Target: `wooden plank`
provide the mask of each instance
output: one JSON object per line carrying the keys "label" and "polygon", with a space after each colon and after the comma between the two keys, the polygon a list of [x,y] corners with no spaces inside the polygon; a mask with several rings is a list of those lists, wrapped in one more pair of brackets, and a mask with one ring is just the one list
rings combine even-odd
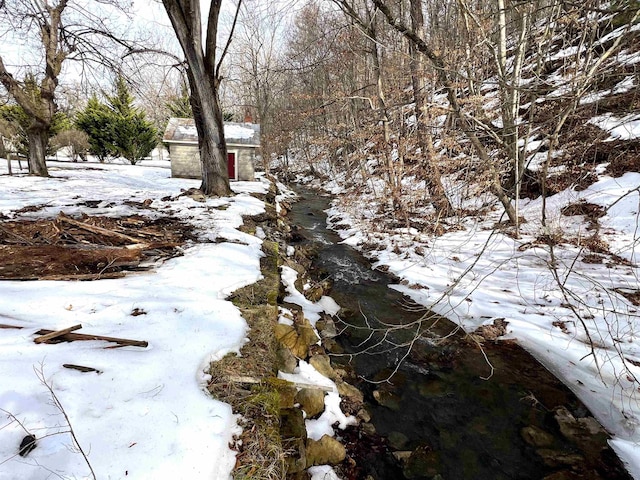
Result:
{"label": "wooden plank", "polygon": [[[88,334],[68,333],[57,338],[58,340],[71,341],[81,341],[100,340],[119,344],[123,346],[135,346],[145,348],[148,346],[148,342],[128,339]],[[46,334],[52,332],[51,330],[42,329],[35,333],[38,335]]]}
{"label": "wooden plank", "polygon": [[6,324],[1,324],[0,322],[0,329],[21,329],[25,327],[12,325]]}
{"label": "wooden plank", "polygon": [[[250,376],[235,375],[231,375],[227,378],[229,382],[246,384],[259,384],[265,381],[265,378],[254,377]],[[302,382],[286,380],[284,380],[288,383],[296,387],[301,388],[318,389],[326,392],[330,392],[335,391],[333,387]],[[279,379],[280,382],[284,379]]]}
{"label": "wooden plank", "polygon": [[95,373],[100,374],[103,372],[99,370],[92,367],[88,367],[79,365],[71,364],[63,364],[64,369],[65,368],[72,369],[80,371],[84,373],[93,372],[97,372]]}
{"label": "wooden plank", "polygon": [[55,338],[69,333],[73,331],[78,330],[82,328],[82,324],[78,324],[71,327],[56,331],[51,331],[35,339],[34,338],[34,342],[39,344],[46,342]]}

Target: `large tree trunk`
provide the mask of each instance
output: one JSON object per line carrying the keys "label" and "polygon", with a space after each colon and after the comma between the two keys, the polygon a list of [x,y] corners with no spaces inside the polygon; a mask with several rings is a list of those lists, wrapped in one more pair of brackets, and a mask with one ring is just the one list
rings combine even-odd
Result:
{"label": "large tree trunk", "polygon": [[29,170],[32,175],[48,176],[45,157],[50,128],[56,108],[55,99],[55,90],[58,84],[58,77],[61,73],[62,65],[68,54],[65,50],[63,30],[62,14],[68,4],[68,0],[61,0],[52,6],[49,2],[31,2],[33,13],[20,20],[30,19],[39,30],[41,43],[44,50],[45,69],[43,79],[37,84],[35,75],[26,75],[22,82],[18,81],[6,68],[0,54],[0,82],[31,119],[31,123],[27,129],[27,133],[29,144]]}
{"label": "large tree trunk", "polygon": [[215,69],[216,39],[218,19],[221,4],[221,0],[211,0],[207,25],[206,46],[203,52],[201,13],[199,0],[163,0],[163,4],[172,24],[175,33],[184,53],[188,67],[187,71],[191,93],[190,98],[199,139],[200,156],[202,172],[202,182],[201,189],[205,195],[226,196],[232,194],[229,183],[227,165],[227,151],[224,136],[222,113],[218,93],[218,82]]}
{"label": "large tree trunk", "polygon": [[30,174],[44,177],[48,177],[48,171],[45,159],[46,151],[49,135],[49,126],[34,120],[27,130],[29,145],[29,151],[28,162]]}
{"label": "large tree trunk", "polygon": [[190,99],[198,135],[202,176],[201,190],[206,195],[229,196],[231,192],[228,175],[226,142],[224,136],[223,116],[216,89],[212,88],[206,80],[197,82],[189,68],[188,75],[191,92]]}

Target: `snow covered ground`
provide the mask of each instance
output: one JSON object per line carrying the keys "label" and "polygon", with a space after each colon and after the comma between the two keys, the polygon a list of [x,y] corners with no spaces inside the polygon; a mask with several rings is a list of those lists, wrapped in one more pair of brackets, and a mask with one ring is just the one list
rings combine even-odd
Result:
{"label": "snow covered ground", "polygon": [[[173,215],[193,223],[203,240],[224,239],[228,241],[187,246],[182,257],[170,259],[155,272],[129,273],[125,278],[87,282],[32,282],[0,281],[0,323],[21,326],[21,330],[0,328],[0,478],[4,479],[91,478],[89,467],[71,436],[69,424],[98,479],[187,478],[191,480],[228,478],[236,460],[228,445],[238,427],[230,407],[211,398],[205,391],[207,364],[229,352],[237,352],[245,340],[247,326],[236,307],[224,299],[234,290],[260,279],[261,240],[236,229],[242,224],[241,215],[255,215],[265,210],[262,202],[248,193],[267,191],[264,182],[235,182],[233,188],[239,195],[199,203],[188,197],[163,202],[160,198],[179,194],[181,189],[200,186],[198,181],[171,178],[167,168],[50,162],[50,178],[8,176],[4,159],[0,163],[0,214],[12,218],[14,210],[30,205],[45,205],[38,211],[21,214],[20,218],[54,217],[58,213],[118,216],[130,214]],[[33,333],[42,328],[57,330],[80,323],[84,328],[79,332],[149,341],[149,348],[128,347],[106,350],[107,343],[96,341],[36,345]],[[16,455],[26,430],[37,437],[37,447],[26,458]],[[153,210],[141,212],[123,201],[141,202],[151,198]],[[85,373],[61,367],[65,364],[76,364],[97,368],[101,373]],[[102,200],[98,207],[90,209],[79,204],[87,200]],[[45,383],[52,388],[63,410],[55,405]],[[132,316],[134,309],[143,310],[147,314]]]}

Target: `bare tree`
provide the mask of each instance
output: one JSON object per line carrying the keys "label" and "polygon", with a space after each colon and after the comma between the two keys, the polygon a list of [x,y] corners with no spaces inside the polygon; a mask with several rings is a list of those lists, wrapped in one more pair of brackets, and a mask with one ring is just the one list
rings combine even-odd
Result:
{"label": "bare tree", "polygon": [[418,51],[428,59],[436,72],[440,83],[445,89],[452,115],[459,121],[463,131],[476,153],[491,172],[491,185],[493,193],[497,196],[512,224],[517,224],[517,214],[509,196],[503,187],[499,173],[490,158],[487,149],[475,132],[473,120],[465,115],[458,97],[458,90],[454,72],[446,62],[446,52],[438,51],[429,43],[424,35],[407,24],[399,14],[393,12],[389,6],[390,2],[383,0],[372,0],[375,5],[384,16],[390,26],[410,41]]}
{"label": "bare tree", "polygon": [[[71,61],[81,62],[83,66],[96,65],[110,69],[117,69],[123,53],[132,49],[135,43],[123,35],[114,24],[109,24],[107,18],[121,22],[126,13],[122,4],[117,0],[105,0],[89,8],[86,3],[75,0],[5,0],[0,9],[0,37],[6,47],[17,44],[16,38],[22,39],[30,49],[27,53],[11,51],[11,48],[4,48],[0,56],[0,82],[15,102],[19,104],[31,120],[27,130],[29,145],[29,169],[31,174],[49,176],[45,160],[46,147],[54,115],[57,111],[56,92],[64,66]],[[12,66],[12,58],[20,56],[18,60]],[[29,63],[28,59],[33,57],[34,61]]]}
{"label": "bare tree", "polygon": [[39,29],[45,60],[44,74],[39,82],[29,81],[21,81],[9,72],[1,55],[0,58],[0,81],[10,94],[32,119],[27,130],[29,145],[29,168],[31,173],[40,176],[48,176],[45,160],[45,154],[51,125],[56,108],[55,101],[55,92],[64,61],[69,53],[64,44],[62,14],[68,4],[68,0],[62,0],[52,6],[47,3],[21,1],[8,3],[3,5],[1,18],[21,19]]}
{"label": "bare tree", "polygon": [[[424,75],[423,57],[417,50],[414,43],[410,43],[410,64],[411,80],[415,105],[417,129],[417,138],[421,151],[425,173],[429,180],[429,187],[435,209],[439,214],[447,216],[453,213],[453,209],[447,197],[442,183],[440,170],[436,160],[432,136],[430,130],[431,117],[426,100],[426,90],[427,86]],[[410,0],[410,10],[411,24],[414,31],[422,32],[424,28],[424,17],[421,0]]]}
{"label": "bare tree", "polygon": [[[199,0],[163,0],[163,4],[170,20],[185,57],[191,97],[190,98],[199,140],[200,157],[202,169],[202,182],[201,189],[205,195],[216,195],[223,196],[231,194],[227,168],[227,151],[223,127],[223,117],[219,94],[221,78],[221,65],[229,46],[233,32],[233,26],[226,45],[218,59],[217,38],[222,0],[212,0],[209,5],[205,36],[203,40],[201,5]],[[242,0],[238,0],[234,27]]]}

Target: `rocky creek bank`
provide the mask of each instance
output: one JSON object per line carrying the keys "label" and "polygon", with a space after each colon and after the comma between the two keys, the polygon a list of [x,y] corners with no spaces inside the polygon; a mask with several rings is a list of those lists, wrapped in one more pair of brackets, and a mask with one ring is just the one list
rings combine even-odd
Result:
{"label": "rocky creek bank", "polygon": [[[267,213],[245,219],[245,230],[264,235],[262,269],[264,280],[235,292],[232,299],[250,325],[249,342],[243,347],[241,356],[230,355],[212,365],[210,391],[242,415],[243,432],[235,444],[238,454],[234,478],[274,478],[309,479],[318,465],[331,465],[343,480],[426,479],[630,479],[607,444],[608,435],[579,401],[542,367],[515,344],[484,339],[484,352],[497,370],[490,381],[483,380],[487,368],[477,349],[478,335],[456,334],[435,348],[429,343],[420,343],[408,358],[407,368],[399,369],[390,382],[374,383],[360,379],[376,380],[389,375],[394,363],[392,359],[376,360],[355,355],[354,346],[362,341],[361,334],[344,327],[356,321],[368,301],[324,268],[318,257],[323,245],[309,240],[310,235],[286,217],[293,205],[274,188],[266,195]],[[388,277],[379,288],[368,282],[365,291],[374,298],[375,312],[385,319],[385,307],[395,316],[402,310],[396,297],[389,298]],[[301,304],[318,305],[330,294],[344,308],[335,316],[320,312],[311,322]],[[311,367],[327,381],[286,380],[288,375]],[[334,429],[323,435],[306,427],[320,418],[334,422]],[[295,282],[285,280],[284,271],[295,272]]]}
{"label": "rocky creek bank", "polygon": [[[606,442],[609,436],[577,398],[530,355],[514,342],[500,341],[494,331],[452,332],[456,326],[440,317],[439,341],[422,338],[389,382],[384,381],[394,370],[398,356],[378,357],[357,354],[368,333],[360,329],[347,328],[366,316],[384,321],[410,321],[424,312],[407,312],[406,301],[388,288],[388,284],[399,282],[385,273],[372,272],[366,260],[357,257],[355,270],[343,255],[358,257],[357,252],[337,250],[348,248],[320,231],[328,201],[311,192],[307,199],[292,205],[291,228],[287,235],[288,255],[284,261],[298,272],[296,289],[312,302],[317,302],[325,295],[330,295],[344,308],[333,318],[325,316],[316,324],[322,348],[310,342],[306,353],[308,361],[332,366],[326,375],[358,388],[360,393],[342,400],[343,411],[359,420],[357,425],[336,431],[335,437],[345,445],[345,459],[334,469],[343,479],[500,479],[505,478],[558,480],[567,479],[630,479],[629,475]],[[299,337],[304,337],[307,323],[299,313],[293,313],[293,328]],[[487,380],[490,364],[495,371]],[[498,330],[505,325],[493,325]]]}

